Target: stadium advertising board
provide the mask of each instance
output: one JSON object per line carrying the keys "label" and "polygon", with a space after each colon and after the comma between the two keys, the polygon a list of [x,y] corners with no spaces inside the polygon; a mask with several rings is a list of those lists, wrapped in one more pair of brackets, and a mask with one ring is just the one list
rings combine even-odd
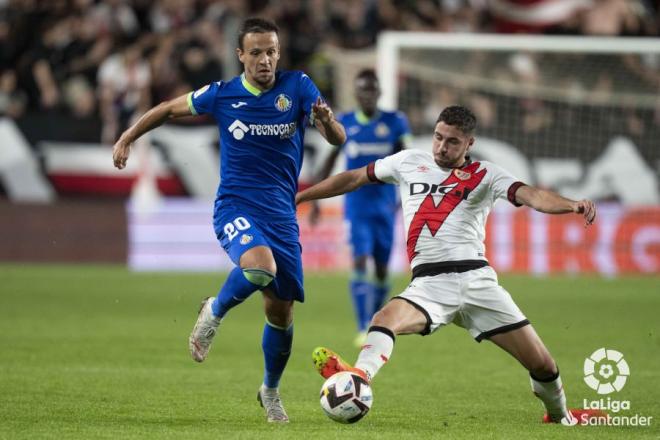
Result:
{"label": "stadium advertising board", "polygon": [[[486,240],[487,258],[499,272],[544,274],[563,273],[597,273],[610,276],[635,273],[658,273],[660,269],[660,207],[627,208],[619,204],[599,204],[598,222],[586,229],[578,216],[546,216],[524,208],[516,209],[503,202],[497,204],[487,223]],[[210,206],[209,202],[186,199],[163,199],[148,212],[140,212],[129,204],[129,264],[135,270],[213,270],[230,268],[232,264],[217,244],[210,223]],[[320,224],[313,227],[307,221],[307,208],[301,208],[299,213],[304,264],[307,270],[341,271],[350,269],[350,251],[346,239],[346,230],[339,200],[324,204],[324,215]],[[398,218],[391,266],[394,271],[405,272],[408,268],[402,224]]]}

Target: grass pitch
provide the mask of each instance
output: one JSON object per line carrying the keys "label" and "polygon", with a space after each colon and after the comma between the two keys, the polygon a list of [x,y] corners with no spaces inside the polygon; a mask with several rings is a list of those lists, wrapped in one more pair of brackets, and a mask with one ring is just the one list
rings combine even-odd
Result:
{"label": "grass pitch", "polygon": [[[600,398],[582,380],[583,359],[601,346],[622,351],[632,371],[624,389],[609,398],[630,401],[631,409],[617,414],[653,416],[651,427],[567,427],[541,425],[542,407],[530,392],[527,374],[513,359],[490,343],[476,344],[465,331],[451,325],[427,337],[399,336],[393,355],[374,382],[374,406],[367,417],[355,425],[339,425],[324,417],[317,397],[322,381],[312,368],[311,351],[316,345],[328,345],[352,361],[358,352],[351,344],[355,331],[344,275],[306,275],[306,304],[296,304],[294,348],[280,388],[292,423],[284,426],[267,424],[255,398],[262,374],[261,334],[264,321],[259,294],[232,311],[223,325],[206,362],[198,365],[188,357],[187,341],[201,298],[215,293],[225,276],[212,274],[135,274],[118,267],[0,265],[0,438],[15,439],[119,438],[218,439],[233,438],[306,439],[504,438],[660,438],[660,278],[625,278],[621,279],[502,277],[501,281],[523,309],[559,363],[571,407]],[[398,292],[408,283],[404,277],[395,279],[393,292]]]}

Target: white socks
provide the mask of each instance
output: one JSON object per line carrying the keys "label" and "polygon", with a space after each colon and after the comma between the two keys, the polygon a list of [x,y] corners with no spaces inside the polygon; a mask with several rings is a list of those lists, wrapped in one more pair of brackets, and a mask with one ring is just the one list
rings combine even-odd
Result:
{"label": "white socks", "polygon": [[561,422],[565,417],[570,421],[572,417],[569,412],[566,406],[566,399],[561,379],[558,372],[554,376],[540,381],[530,374],[530,380],[533,392],[543,403],[550,418],[556,422]]}
{"label": "white socks", "polygon": [[384,327],[373,326],[369,328],[366,340],[358,357],[355,367],[365,371],[370,382],[379,370],[389,359],[393,350],[395,336],[390,330]]}

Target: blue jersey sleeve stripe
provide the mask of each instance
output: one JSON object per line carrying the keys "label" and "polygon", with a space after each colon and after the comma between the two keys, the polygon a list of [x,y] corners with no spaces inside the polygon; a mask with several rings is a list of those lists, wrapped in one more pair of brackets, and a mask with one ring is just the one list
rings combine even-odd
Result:
{"label": "blue jersey sleeve stripe", "polygon": [[198,115],[198,113],[195,108],[192,101],[193,92],[190,92],[187,96],[187,100],[188,106],[190,110],[193,115]]}

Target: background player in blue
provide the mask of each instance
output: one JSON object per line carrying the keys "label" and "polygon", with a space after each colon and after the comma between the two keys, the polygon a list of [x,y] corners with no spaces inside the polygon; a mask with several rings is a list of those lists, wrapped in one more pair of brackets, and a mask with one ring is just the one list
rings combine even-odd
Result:
{"label": "background player in blue", "polygon": [[241,303],[255,291],[262,290],[264,299],[266,319],[262,341],[265,363],[264,379],[257,396],[270,422],[288,422],[288,417],[281,402],[278,385],[290,354],[293,334],[293,301],[304,301],[301,253],[295,207],[295,197],[303,153],[303,137],[306,124],[311,121],[331,144],[340,145],[345,142],[345,130],[335,119],[331,110],[323,101],[317,88],[308,76],[300,72],[276,71],[280,50],[277,25],[269,21],[253,18],[245,21],[239,34],[237,53],[244,68],[243,74],[227,82],[219,81],[154,107],[123,134],[114,146],[113,156],[115,167],[124,168],[132,143],[144,133],[160,125],[170,118],[202,114],[213,114],[220,131],[221,154],[220,181],[214,208],[214,228],[219,241],[237,267],[232,270],[217,296],[204,299],[189,341],[191,356],[200,363],[205,359],[220,322],[231,308]]}
{"label": "background player in blue", "polygon": [[[361,346],[366,336],[366,331],[372,316],[383,304],[389,293],[388,264],[393,242],[395,213],[398,207],[396,189],[386,185],[362,187],[356,191],[346,194],[345,205],[345,216],[350,226],[350,240],[353,256],[353,272],[350,283],[350,290],[357,321],[358,334],[354,341],[356,346]],[[334,149],[325,162],[318,176],[318,182],[330,175],[340,151],[344,151],[347,169],[360,168],[378,159],[385,157],[405,148],[410,136],[409,126],[405,115],[400,112],[388,112],[377,108],[377,102],[380,96],[380,85],[373,69],[364,69],[356,76],[354,86],[358,109],[338,116],[339,121],[346,128],[347,140],[342,147]],[[372,257],[376,273],[372,283],[367,277],[367,261]],[[312,207],[310,220],[313,224],[317,222],[320,212],[317,202]]]}

